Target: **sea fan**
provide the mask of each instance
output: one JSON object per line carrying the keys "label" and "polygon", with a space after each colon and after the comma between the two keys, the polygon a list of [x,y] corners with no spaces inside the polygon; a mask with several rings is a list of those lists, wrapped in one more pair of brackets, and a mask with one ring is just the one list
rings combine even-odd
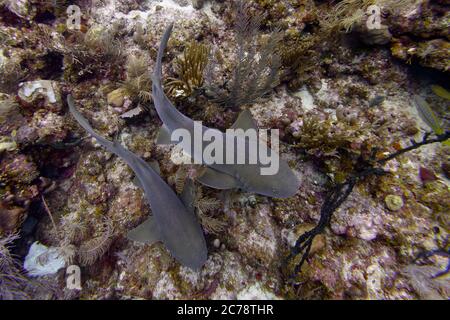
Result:
{"label": "sea fan", "polygon": [[251,103],[270,92],[273,88],[279,84],[279,72],[281,65],[281,60],[278,50],[283,36],[281,32],[277,30],[271,33],[265,41],[259,41],[259,46],[254,44],[260,40],[259,34],[259,30],[263,16],[253,15],[251,13],[249,4],[242,1],[237,1],[236,24],[235,22],[237,49],[236,58],[236,64],[233,70],[232,78],[227,84],[227,88],[229,92],[225,93],[223,90],[213,86],[209,89],[214,97],[215,101],[223,105],[237,109],[242,105]]}

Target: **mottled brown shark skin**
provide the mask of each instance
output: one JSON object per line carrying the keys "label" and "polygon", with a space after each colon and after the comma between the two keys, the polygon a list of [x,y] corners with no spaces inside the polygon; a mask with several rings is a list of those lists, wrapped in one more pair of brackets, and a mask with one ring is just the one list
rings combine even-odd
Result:
{"label": "mottled brown shark skin", "polygon": [[[279,163],[279,171],[274,175],[261,175],[261,164],[208,164],[208,179],[199,177],[198,181],[208,186],[219,189],[239,188],[245,191],[260,194],[271,197],[282,198],[287,198],[293,196],[299,188],[300,182],[285,160],[280,158]],[[162,59],[173,27],[172,23],[166,30],[164,34],[158,51],[158,55],[154,72],[152,76],[152,95],[156,110],[164,125],[163,126],[169,135],[175,130],[181,128],[188,130],[192,137],[194,136],[194,121],[184,115],[176,109],[164,93],[162,86]],[[184,151],[194,159],[200,159],[201,155],[194,150],[187,150],[181,142],[180,144]],[[227,134],[219,131],[202,126],[202,131],[210,130],[215,130],[221,133],[225,142]],[[235,139],[243,139],[241,136]],[[227,150],[224,147],[224,155]],[[202,149],[206,146],[204,143]]]}
{"label": "mottled brown shark skin", "polygon": [[131,167],[144,191],[152,211],[152,217],[131,232],[131,239],[139,241],[149,243],[156,241],[162,241],[172,255],[183,265],[196,270],[200,269],[207,260],[207,249],[203,231],[194,213],[189,211],[175,193],[150,166],[146,162],[136,155],[123,147],[117,142],[112,142],[106,139],[95,132],[88,122],[79,112],[75,107],[73,99],[69,94],[67,99],[70,111],[74,117],[84,129],[96,139],[104,148],[120,157]]}

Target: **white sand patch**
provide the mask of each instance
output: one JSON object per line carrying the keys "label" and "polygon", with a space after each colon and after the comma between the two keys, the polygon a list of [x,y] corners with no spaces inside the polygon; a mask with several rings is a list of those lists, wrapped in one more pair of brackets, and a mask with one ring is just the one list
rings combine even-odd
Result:
{"label": "white sand patch", "polygon": [[306,86],[303,86],[298,92],[294,93],[294,96],[300,98],[302,102],[302,106],[303,110],[308,111],[309,111],[315,108],[314,99],[313,97]]}

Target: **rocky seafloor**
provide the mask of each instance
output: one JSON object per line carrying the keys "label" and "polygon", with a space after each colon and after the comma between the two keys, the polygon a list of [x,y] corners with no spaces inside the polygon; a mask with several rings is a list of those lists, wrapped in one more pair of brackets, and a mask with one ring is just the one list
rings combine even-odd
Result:
{"label": "rocky seafloor", "polygon": [[[1,0],[0,11],[0,299],[448,299],[450,295],[449,277],[445,272],[449,262],[450,147],[443,143],[428,144],[383,163],[384,175],[371,175],[360,181],[342,205],[333,212],[329,226],[314,239],[308,258],[298,271],[286,260],[300,236],[317,225],[328,190],[347,180],[361,162],[391,154],[421,140],[425,133],[443,134],[449,123],[450,3],[444,0],[352,0],[334,1],[292,0],[248,0],[239,13],[239,1],[135,0],[73,1]],[[178,193],[186,177],[195,177],[200,168],[171,162],[172,147],[156,145],[155,141],[161,122],[153,107],[150,73],[154,66],[160,39],[169,23],[175,23],[163,65],[166,92],[178,110],[208,126],[223,130],[231,126],[241,110],[249,109],[260,128],[280,129],[280,152],[302,183],[296,195],[286,199],[276,199],[234,190],[221,191],[197,184],[196,212],[205,234],[209,258],[199,272],[180,265],[160,242],[148,246],[128,240],[127,233],[152,213],[132,170],[121,159],[105,150],[80,127],[68,111],[66,96],[72,94],[80,110],[99,134],[114,139],[147,161],[158,161],[161,176]],[[262,60],[275,77],[255,68],[236,81],[239,48],[257,65]],[[367,8],[373,4],[380,8],[381,28],[369,29]],[[79,289],[68,286],[68,265],[80,266],[81,282]],[[417,95],[426,101],[439,128],[422,115],[414,99]],[[81,14],[77,28],[70,28],[68,7],[75,5]],[[259,16],[255,31],[247,23]],[[268,80],[258,92],[259,80]],[[422,253],[434,253],[420,259]]]}

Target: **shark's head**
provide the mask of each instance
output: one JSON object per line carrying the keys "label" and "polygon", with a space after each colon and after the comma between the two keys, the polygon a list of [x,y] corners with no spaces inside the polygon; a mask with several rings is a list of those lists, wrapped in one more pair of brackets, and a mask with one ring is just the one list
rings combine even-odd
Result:
{"label": "shark's head", "polygon": [[254,173],[245,176],[244,191],[253,192],[267,196],[277,198],[288,198],[295,195],[300,186],[300,181],[293,171],[285,161],[280,159],[278,171],[272,175],[265,175]]}

